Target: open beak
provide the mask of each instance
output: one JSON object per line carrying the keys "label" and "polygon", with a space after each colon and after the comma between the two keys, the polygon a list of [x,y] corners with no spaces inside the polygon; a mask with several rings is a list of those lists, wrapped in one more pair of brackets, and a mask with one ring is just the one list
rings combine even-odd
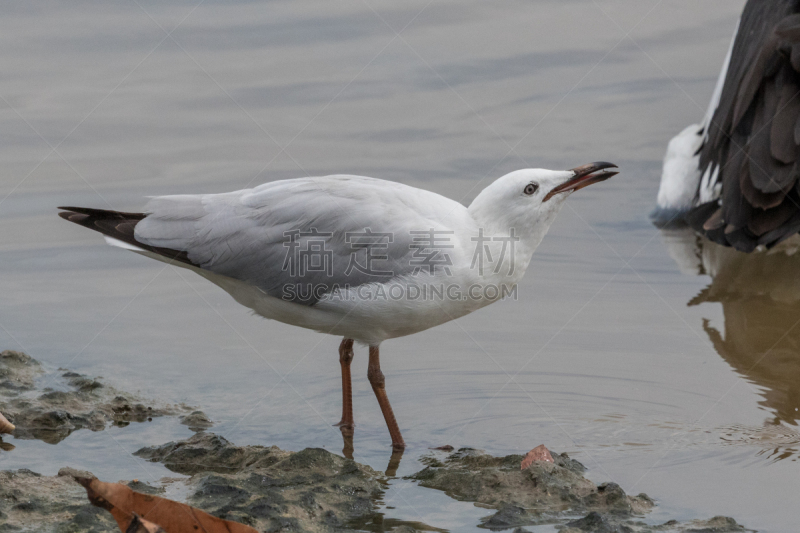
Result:
{"label": "open beak", "polygon": [[548,200],[557,194],[564,192],[573,192],[588,186],[605,180],[619,173],[612,171],[600,172],[609,168],[619,168],[615,165],[607,162],[595,162],[589,164],[577,167],[570,170],[575,173],[572,178],[551,190],[544,198],[543,202]]}

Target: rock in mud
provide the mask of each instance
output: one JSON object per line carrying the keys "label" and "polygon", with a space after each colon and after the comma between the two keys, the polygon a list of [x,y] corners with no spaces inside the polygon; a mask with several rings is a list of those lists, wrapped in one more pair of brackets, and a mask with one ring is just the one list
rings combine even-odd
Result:
{"label": "rock in mud", "polygon": [[[722,532],[747,531],[730,518],[718,516],[710,520],[681,523],[673,521],[655,527],[640,520],[655,504],[645,493],[630,497],[617,483],[595,484],[583,476],[585,467],[565,454],[551,453],[553,461],[534,461],[521,470],[522,455],[495,457],[471,448],[462,448],[441,460],[433,453],[421,459],[426,468],[409,477],[425,487],[441,490],[454,499],[473,502],[482,507],[497,509],[496,513],[484,519],[480,527],[498,531],[547,524],[553,524],[561,528],[559,533],[636,533],[693,531]],[[587,513],[583,518],[573,519],[583,513]]]}
{"label": "rock in mud", "polygon": [[[7,350],[0,353],[0,410],[16,427],[14,434],[17,439],[39,439],[54,445],[76,430],[85,428],[97,431],[104,429],[110,423],[123,426],[133,422],[143,422],[159,416],[184,414],[190,410],[186,406],[164,405],[141,399],[134,395],[121,392],[95,379],[76,373],[62,370],[59,375],[48,379],[43,377],[45,373],[40,362],[21,352]],[[41,378],[47,383],[38,383],[37,378]],[[51,385],[41,390],[41,385]]]}
{"label": "rock in mud", "polygon": [[455,499],[470,501],[497,508],[515,506],[525,509],[529,514],[592,510],[631,514],[642,514],[653,506],[652,500],[645,495],[627,496],[617,484],[609,483],[598,486],[582,476],[584,467],[564,454],[551,453],[554,463],[538,461],[521,471],[519,466],[524,458],[520,455],[494,457],[470,448],[462,448],[447,457],[443,463],[435,460],[428,463],[428,467],[410,477],[419,481],[422,486],[442,490]]}
{"label": "rock in mud", "polygon": [[198,432],[206,430],[213,426],[213,422],[209,419],[207,415],[201,411],[194,411],[189,414],[181,416],[180,419],[181,423],[189,427],[190,431]]}
{"label": "rock in mud", "polygon": [[13,471],[0,471],[0,533],[23,531],[70,533],[75,532],[104,533],[118,530],[115,522],[109,513],[104,510],[88,505],[85,490],[70,477],[66,476],[46,477],[25,469]]}
{"label": "rock in mud", "polygon": [[262,531],[295,531],[330,532],[349,529],[348,524],[368,520],[376,515],[375,502],[382,495],[381,474],[368,467],[321,449],[310,448],[299,452],[287,452],[276,447],[248,446],[239,447],[214,434],[199,433],[187,440],[139,450],[134,455],[163,463],[169,470],[193,476],[187,482],[191,490],[187,503],[219,517],[244,523]]}
{"label": "rock in mud", "polygon": [[174,472],[191,476],[203,472],[234,473],[250,468],[268,467],[290,456],[291,452],[284,451],[275,446],[270,447],[256,446],[235,446],[225,439],[212,433],[202,433],[183,441],[171,442],[160,446],[143,448],[135,452],[134,455],[156,462],[160,462]]}
{"label": "rock in mud", "polygon": [[681,529],[682,533],[729,533],[747,531],[751,531],[736,523],[735,520],[729,517],[718,516],[707,520],[695,520],[688,523]]}
{"label": "rock in mud", "polygon": [[542,461],[553,463],[555,462],[549,450],[543,445],[539,445],[528,452],[523,459],[520,466],[521,470],[528,469],[533,462]]}
{"label": "rock in mud", "polygon": [[25,353],[11,350],[0,351],[0,390],[9,391],[19,391],[30,390],[34,388],[34,379],[43,372],[40,364]]}
{"label": "rock in mud", "polygon": [[593,511],[583,518],[565,523],[566,528],[560,530],[560,533],[731,533],[751,531],[736,523],[732,518],[719,516],[706,520],[695,520],[685,523],[673,520],[663,524],[653,526],[642,522],[622,520],[620,517],[606,516]]}
{"label": "rock in mud", "polygon": [[634,531],[630,526],[615,523],[607,517],[595,511],[588,514],[586,517],[568,522],[566,523],[567,529],[562,530],[562,533],[583,533],[587,532],[598,533],[631,533]]}

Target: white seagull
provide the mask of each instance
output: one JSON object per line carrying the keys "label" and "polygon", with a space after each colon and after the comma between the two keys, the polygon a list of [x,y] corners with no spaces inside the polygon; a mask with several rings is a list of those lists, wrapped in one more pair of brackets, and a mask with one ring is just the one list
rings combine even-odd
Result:
{"label": "white seagull", "polygon": [[141,214],[75,207],[62,207],[61,217],[104,234],[107,243],[192,270],[226,290],[236,301],[269,319],[343,337],[339,350],[342,375],[343,401],[341,428],[352,436],[353,420],[350,370],[354,341],[369,346],[368,377],[385,418],[395,450],[405,446],[387,396],[378,356],[381,341],[415,333],[471,313],[509,294],[522,277],[535,251],[571,192],[612,177],[614,164],[598,162],[565,171],[522,169],[503,176],[483,190],[468,207],[435,193],[389,181],[350,175],[300,178],[267,183],[255,188],[220,194],[162,196],[152,198]]}

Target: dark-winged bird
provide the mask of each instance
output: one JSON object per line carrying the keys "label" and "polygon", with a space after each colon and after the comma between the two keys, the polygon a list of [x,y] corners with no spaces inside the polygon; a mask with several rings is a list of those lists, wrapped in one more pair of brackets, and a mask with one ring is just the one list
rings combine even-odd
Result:
{"label": "dark-winged bird", "polygon": [[800,0],[749,0],[744,9],[703,124],[688,127],[671,141],[665,159],[657,207],[652,216],[656,224],[664,225],[682,220],[712,241],[749,253],[761,245],[770,248],[800,231]]}

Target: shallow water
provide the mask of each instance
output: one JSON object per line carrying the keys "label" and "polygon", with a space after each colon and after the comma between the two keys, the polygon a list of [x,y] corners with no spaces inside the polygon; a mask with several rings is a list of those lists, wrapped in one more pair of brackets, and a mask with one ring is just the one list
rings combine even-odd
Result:
{"label": "shallow water", "polygon": [[[648,520],[703,518],[723,513],[758,531],[792,531],[799,483],[800,421],[800,316],[792,258],[773,256],[746,261],[709,248],[696,251],[693,237],[654,229],[646,218],[655,198],[663,153],[670,137],[703,115],[743,2],[586,1],[517,3],[445,2],[316,2],[224,3],[209,1],[106,4],[89,2],[15,3],[1,20],[0,143],[0,348],[21,349],[49,365],[100,376],[121,390],[199,406],[218,423],[214,430],[238,444],[263,443],[295,450],[310,446],[341,450],[340,413],[338,339],[255,318],[219,289],[194,274],[106,246],[99,236],[55,217],[57,204],[137,210],[147,195],[228,191],[282,178],[345,172],[385,178],[429,189],[467,203],[493,178],[520,167],[570,168],[594,160],[612,160],[623,169],[618,177],[573,195],[534,257],[517,299],[505,301],[443,326],[382,345],[388,391],[409,446],[397,475],[418,471],[417,458],[432,445],[474,446],[497,454],[522,453],[541,443],[583,461],[594,481],[616,480],[628,493],[646,492],[660,503]],[[189,435],[184,425],[158,420],[95,433],[79,430],[57,446],[3,437],[17,448],[0,454],[0,469],[25,467],[50,475],[66,464],[108,478],[158,479],[168,471],[129,455],[135,448]],[[386,517],[460,531],[470,531],[487,512],[396,479],[385,498]],[[355,458],[383,471],[389,461],[388,434],[366,378],[366,351],[359,349],[353,365],[356,421]]]}

